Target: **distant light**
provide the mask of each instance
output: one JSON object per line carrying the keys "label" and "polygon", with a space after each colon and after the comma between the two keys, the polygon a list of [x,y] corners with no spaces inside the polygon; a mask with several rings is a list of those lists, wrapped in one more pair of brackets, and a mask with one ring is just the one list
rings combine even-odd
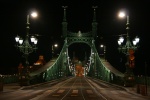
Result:
{"label": "distant light", "polygon": [[33,17],[37,17],[38,16],[37,12],[32,12],[31,15]]}
{"label": "distant light", "polygon": [[104,47],[104,45],[100,45],[100,47]]}
{"label": "distant light", "polygon": [[58,44],[55,44],[54,47],[58,47]]}
{"label": "distant light", "polygon": [[118,16],[121,18],[124,18],[125,17],[125,13],[123,12],[119,12]]}

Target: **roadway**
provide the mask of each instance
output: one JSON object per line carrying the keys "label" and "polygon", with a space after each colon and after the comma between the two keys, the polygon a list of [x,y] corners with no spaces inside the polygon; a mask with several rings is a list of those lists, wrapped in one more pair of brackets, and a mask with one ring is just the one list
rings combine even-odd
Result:
{"label": "roadway", "polygon": [[0,92],[0,100],[40,100],[49,100],[47,99],[54,100],[150,100],[150,97],[148,96],[136,95],[129,92],[125,90],[125,89],[115,85],[106,83],[102,81],[84,77],[73,77],[63,80],[59,80],[40,84],[32,86],[28,86],[17,89],[14,91],[4,92]]}

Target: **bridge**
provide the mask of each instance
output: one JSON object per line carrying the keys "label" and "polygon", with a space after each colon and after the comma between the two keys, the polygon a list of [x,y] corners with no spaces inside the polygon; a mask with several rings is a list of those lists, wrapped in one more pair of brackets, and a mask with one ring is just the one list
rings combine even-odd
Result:
{"label": "bridge", "polygon": [[64,44],[60,53],[58,57],[56,58],[54,58],[39,69],[31,73],[29,73],[30,78],[29,81],[30,84],[34,84],[43,82],[47,82],[52,80],[57,79],[64,77],[76,76],[76,64],[80,62],[79,61],[75,62],[69,56],[68,50],[69,46],[75,43],[82,43],[89,46],[90,48],[90,55],[86,60],[83,66],[83,76],[86,77],[86,76],[91,77],[97,78],[102,80],[105,81],[118,84],[124,84],[124,79],[123,81],[124,75],[124,74],[115,69],[110,63],[101,58],[100,57],[96,49],[95,44],[95,39],[97,36],[97,26],[98,24],[96,20],[96,8],[93,8],[93,21],[91,27],[92,25],[92,30],[88,32],[81,32],[79,29],[78,32],[72,32],[68,31],[67,26],[68,25],[66,17],[66,7],[64,7],[64,15],[62,25],[62,32],[64,40]]}
{"label": "bridge", "polygon": [[[116,69],[107,61],[104,58],[100,57],[97,51],[95,44],[95,40],[97,36],[97,26],[98,24],[96,20],[96,7],[94,8],[93,6],[93,20],[91,24],[92,30],[88,32],[83,32],[79,30],[76,31],[78,32],[74,32],[68,31],[68,25],[66,15],[66,7],[64,7],[63,10],[64,12],[62,24],[62,31],[64,42],[64,44],[60,53],[58,57],[53,57],[52,59],[37,70],[34,71],[26,74],[29,77],[23,76],[22,75],[15,77],[14,75],[13,77],[4,79],[5,81],[5,83],[15,82],[19,80],[20,84],[25,85],[31,85],[46,82],[52,81],[52,80],[64,78],[69,77],[89,77],[98,79],[109,83],[113,83],[118,85],[127,86],[132,86],[136,83],[133,77],[134,76],[128,76],[126,80],[125,78],[126,78],[124,73],[121,72]],[[77,68],[80,63],[80,61],[78,60],[76,60],[70,57],[68,48],[73,44],[76,44],[74,43],[78,44],[83,43],[81,44],[88,45],[90,49],[90,53],[89,57],[86,57],[85,61]],[[81,70],[76,70],[79,69]]]}
{"label": "bridge", "polygon": [[[3,78],[4,83],[12,83],[19,82],[20,86],[25,86],[20,89],[10,93],[2,93],[0,96],[1,99],[8,99],[12,98],[15,100],[20,100],[24,99],[29,100],[41,100],[45,99],[66,100],[70,99],[75,100],[73,99],[84,100],[107,100],[114,99],[112,100],[122,99],[126,99],[149,100],[149,97],[142,97],[138,95],[132,95],[131,93],[125,92],[125,89],[119,86],[126,86],[128,87],[133,86],[138,83],[139,84],[143,84],[143,78],[139,78],[129,75],[127,76],[123,73],[114,68],[111,64],[98,54],[95,44],[95,40],[97,36],[97,26],[98,24],[96,20],[96,8],[93,8],[93,20],[91,26],[92,26],[92,30],[88,32],[83,32],[79,30],[75,32],[68,31],[67,26],[68,25],[66,17],[66,7],[64,7],[64,13],[62,25],[62,29],[64,44],[59,55],[57,57],[53,57],[50,61],[39,67],[35,70],[28,73],[22,74],[18,76],[12,76]],[[72,59],[69,54],[69,47],[75,44],[80,44],[87,45],[90,49],[90,54],[87,56],[85,52],[85,58],[83,62],[76,58],[74,53]],[[140,87],[138,92],[143,95],[147,95],[147,91]],[[1,79],[0,77],[0,86],[2,86]],[[143,85],[136,85],[141,87],[145,85]]]}

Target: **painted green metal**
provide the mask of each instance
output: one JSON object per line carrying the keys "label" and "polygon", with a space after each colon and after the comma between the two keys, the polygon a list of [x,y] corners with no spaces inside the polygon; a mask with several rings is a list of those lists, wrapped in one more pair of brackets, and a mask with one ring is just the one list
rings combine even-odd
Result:
{"label": "painted green metal", "polygon": [[[71,44],[78,43],[84,43],[88,45],[91,49],[90,64],[84,69],[89,71],[85,72],[88,73],[84,76],[87,76],[100,79],[109,82],[114,82],[115,84],[115,79],[117,79],[118,80],[120,78],[121,81],[122,77],[116,78],[118,77],[118,76],[105,66],[104,66],[103,62],[99,56],[96,49],[95,44],[95,39],[97,32],[96,12],[95,8],[96,9],[98,7],[93,7],[94,9],[94,15],[92,25],[92,31],[90,32],[83,33],[79,30],[78,32],[69,32],[67,29],[66,11],[67,6],[64,6],[64,16],[62,24],[62,29],[64,41],[65,41],[62,49],[60,53],[58,58],[54,60],[54,59],[44,66],[43,67],[43,68],[36,72],[30,73],[30,83],[33,84],[41,82],[49,81],[55,79],[63,78],[64,77],[75,76],[74,74],[74,70],[69,66],[72,64],[70,64],[68,52],[68,48]],[[112,78],[113,76],[113,80]]]}
{"label": "painted green metal", "polygon": [[[76,43],[84,43],[90,46],[91,50],[90,62],[91,62],[89,66],[88,66],[89,68],[87,76],[96,78],[109,82],[113,82],[114,84],[116,80],[114,80],[115,79],[119,80],[118,79],[117,77],[119,77],[121,81],[122,79],[123,78],[116,75],[115,77],[115,73],[111,72],[111,70],[106,67],[103,63],[103,62],[99,56],[96,49],[95,45],[95,41],[92,35],[90,38],[90,33],[85,35],[79,31],[78,33],[73,33],[71,34],[67,37],[65,39],[64,45],[61,52],[60,53],[59,57],[56,59],[54,61],[52,65],[48,66],[48,64],[44,65],[49,67],[46,68],[48,69],[43,70],[42,68],[39,72],[35,73],[37,74],[30,73],[31,78],[30,83],[36,83],[48,81],[55,79],[61,78],[64,77],[75,76],[72,71],[69,67],[70,65],[68,57],[69,57],[68,52],[68,48],[71,44]],[[113,75],[113,81],[111,78],[112,74]],[[43,67],[44,69],[44,66]]]}

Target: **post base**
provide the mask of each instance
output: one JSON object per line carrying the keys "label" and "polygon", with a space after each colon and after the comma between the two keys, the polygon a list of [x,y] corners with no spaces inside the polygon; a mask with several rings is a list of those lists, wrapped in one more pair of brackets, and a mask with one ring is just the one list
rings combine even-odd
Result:
{"label": "post base", "polygon": [[25,76],[20,76],[19,78],[19,82],[20,86],[26,86],[30,85],[29,82],[29,78]]}
{"label": "post base", "polygon": [[133,73],[129,73],[127,71],[124,75],[124,86],[129,87],[131,87],[135,85],[135,79]]}

